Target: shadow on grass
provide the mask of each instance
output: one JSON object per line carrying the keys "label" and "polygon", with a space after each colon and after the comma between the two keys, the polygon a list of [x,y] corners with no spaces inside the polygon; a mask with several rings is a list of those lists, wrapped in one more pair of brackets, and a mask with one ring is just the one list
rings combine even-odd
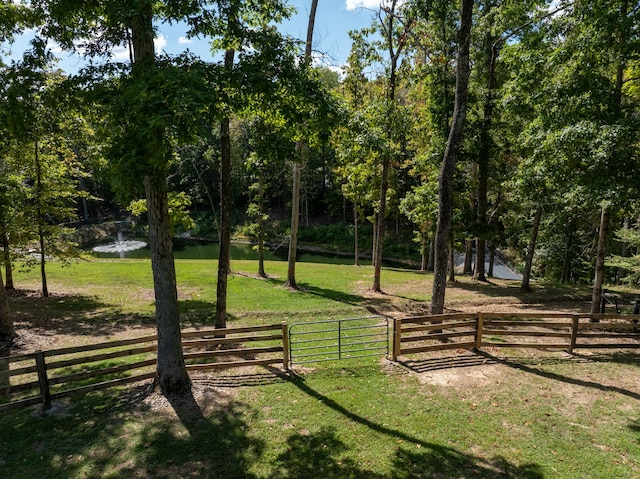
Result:
{"label": "shadow on grass", "polygon": [[640,419],[637,420],[633,422],[628,426],[631,431],[633,431],[638,434],[638,441],[640,444]]}
{"label": "shadow on grass", "polygon": [[490,280],[486,282],[470,281],[472,280],[456,282],[451,288],[455,288],[470,292],[477,293],[491,297],[512,297],[517,298],[522,304],[532,304],[539,303],[542,299],[545,303],[561,301],[591,301],[591,292],[585,289],[581,293],[576,286],[562,285],[555,285],[537,284],[529,291],[524,291],[520,288],[519,283],[503,284]]}
{"label": "shadow on grass", "polygon": [[[188,299],[190,300],[178,300],[179,306],[180,320],[183,327],[192,327],[196,328],[205,327],[210,327],[215,324],[216,314],[216,303],[208,301]],[[237,317],[227,312],[227,323],[232,323],[237,320]]]}
{"label": "shadow on grass", "polygon": [[492,364],[496,364],[496,362],[488,358],[471,353],[463,355],[446,357],[438,357],[415,360],[410,359],[398,361],[399,364],[418,374],[442,370],[449,370],[459,368],[482,366]]}
{"label": "shadow on grass", "polygon": [[[450,447],[427,442],[390,427],[376,423],[351,411],[307,385],[303,378],[293,376],[291,382],[304,393],[318,400],[346,418],[364,426],[377,433],[414,444],[422,450],[418,452],[402,447],[396,449],[392,458],[392,472],[388,475],[378,475],[359,468],[350,461],[337,462],[333,456],[346,448],[331,429],[322,429],[314,436],[304,436],[298,435],[288,438],[288,450],[278,458],[279,462],[275,477],[310,479],[318,477],[337,478],[343,477],[393,479],[424,479],[436,477],[448,478],[469,477],[485,479],[500,477],[505,478],[516,478],[539,479],[544,478],[539,465],[531,464],[520,466],[513,465],[501,457],[495,457],[490,460],[467,454]],[[319,476],[317,471],[322,467],[330,472]],[[322,446],[328,442],[333,448]]]}
{"label": "shadow on grass", "polygon": [[[119,397],[111,392],[90,394],[71,406],[67,404],[55,414],[35,416],[27,410],[0,418],[3,433],[0,437],[0,478],[127,477],[162,478],[185,477],[239,479],[412,479],[473,477],[482,479],[501,478],[543,479],[540,467],[534,464],[516,466],[498,456],[488,460],[442,445],[430,443],[360,416],[308,386],[300,377],[288,378],[301,392],[320,401],[349,420],[364,426],[373,432],[409,442],[411,446],[399,446],[389,452],[391,469],[383,474],[370,469],[381,467],[358,463],[336,429],[319,425],[316,431],[301,430],[289,433],[283,440],[283,447],[273,452],[269,448],[276,445],[252,435],[252,426],[260,420],[261,413],[249,404],[236,401],[228,391],[208,388],[205,397],[189,395],[165,399],[152,393],[149,384],[136,387]],[[273,373],[268,380],[274,380],[278,373]],[[195,385],[209,385],[196,380]],[[262,381],[268,375],[259,375]]]}
{"label": "shadow on grass", "polygon": [[249,406],[231,401],[222,394],[210,394],[205,404],[210,411],[206,416],[192,395],[173,398],[167,403],[165,399],[152,393],[149,385],[137,387],[123,399],[112,393],[90,395],[59,413],[37,417],[27,411],[2,419],[3,433],[0,439],[0,477],[13,479],[37,477],[57,478],[80,477],[210,478],[249,479],[256,477],[249,469],[264,451],[264,443],[248,434],[249,424],[257,414]]}
{"label": "shadow on grass", "polygon": [[149,326],[155,323],[153,316],[121,313],[111,305],[99,301],[94,297],[79,295],[58,295],[54,294],[49,297],[40,297],[37,293],[26,291],[15,291],[11,297],[11,305],[18,334],[25,329],[33,330],[37,329],[40,334],[47,335],[66,334],[77,335],[106,336],[138,326]]}
{"label": "shadow on grass", "polygon": [[498,357],[484,351],[478,351],[477,354],[497,363],[505,365],[518,370],[545,378],[582,387],[595,389],[601,391],[617,393],[635,400],[640,400],[640,392],[633,391],[612,385],[607,385],[596,382],[579,379],[559,374],[526,364],[522,361],[516,361],[505,358]]}

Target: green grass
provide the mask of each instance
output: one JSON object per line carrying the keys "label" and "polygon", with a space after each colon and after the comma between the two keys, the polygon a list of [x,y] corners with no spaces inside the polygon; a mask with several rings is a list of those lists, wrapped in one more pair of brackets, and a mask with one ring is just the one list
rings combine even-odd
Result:
{"label": "green grass", "polygon": [[[595,400],[568,405],[566,393],[558,391],[557,382],[575,379],[575,362],[530,366],[541,374],[519,372],[520,381],[496,387],[460,389],[421,384],[416,377],[401,369],[385,370],[373,362],[327,367],[287,381],[264,374],[262,384],[216,390],[215,407],[201,408],[190,400],[174,401],[171,414],[159,413],[125,393],[107,392],[75,400],[65,412],[40,417],[27,410],[2,417],[3,438],[0,442],[0,477],[199,477],[234,478],[491,478],[634,478],[640,474],[640,449],[637,420],[638,393],[612,391]],[[600,364],[581,364],[583,372],[599,375]],[[612,364],[607,367],[614,375],[623,371],[623,365]]]}
{"label": "green grass", "polygon": [[[36,408],[6,413],[0,418],[0,478],[167,478],[180,477],[272,479],[528,478],[640,478],[639,354],[614,352],[570,357],[560,353],[503,350],[476,355],[455,351],[438,355],[417,356],[400,366],[375,358],[320,364],[286,377],[269,370],[229,371],[195,377],[195,398],[174,399],[168,405],[145,385],[99,392],[59,402],[53,413],[41,415]],[[297,275],[305,291],[295,293],[283,287],[287,264],[267,263],[270,280],[254,278],[255,262],[233,263],[235,274],[229,281],[229,309],[232,325],[369,316],[373,310],[407,310],[429,298],[431,276],[409,271],[383,269],[384,295],[365,294],[373,271],[368,267],[298,264]],[[42,336],[90,341],[100,335],[113,335],[138,327],[152,328],[153,297],[149,262],[129,260],[74,264],[64,269],[55,263],[49,266],[49,286],[54,295],[49,299],[17,295],[11,298],[19,330],[38,331]],[[215,303],[215,261],[177,261],[177,273],[184,326],[210,324]],[[580,306],[586,290],[537,284],[535,294],[520,293],[515,283],[501,282],[481,285],[465,280],[449,290],[459,305],[554,301],[576,298],[574,306]],[[15,276],[19,288],[38,289],[38,275],[34,271]]]}

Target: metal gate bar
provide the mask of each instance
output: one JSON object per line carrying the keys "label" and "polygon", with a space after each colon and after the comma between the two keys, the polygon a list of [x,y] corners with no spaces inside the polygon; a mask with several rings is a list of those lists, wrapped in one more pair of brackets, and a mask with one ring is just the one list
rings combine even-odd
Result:
{"label": "metal gate bar", "polygon": [[367,317],[299,323],[291,325],[289,329],[289,351],[292,364],[298,364],[385,355],[389,356],[389,324],[388,319],[382,316],[371,316]]}

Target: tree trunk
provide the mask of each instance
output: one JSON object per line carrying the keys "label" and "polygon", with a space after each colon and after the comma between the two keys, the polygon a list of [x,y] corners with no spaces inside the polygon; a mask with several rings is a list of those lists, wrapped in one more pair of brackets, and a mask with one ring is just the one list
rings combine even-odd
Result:
{"label": "tree trunk", "polygon": [[434,270],[435,252],[435,232],[433,236],[430,240],[429,243],[428,261],[427,266],[427,272],[433,272]]}
{"label": "tree trunk", "polygon": [[527,251],[525,266],[521,287],[522,290],[526,291],[530,291],[530,280],[532,265],[539,228],[542,212],[541,204],[537,206],[530,239]]}
{"label": "tree trunk", "polygon": [[496,250],[495,246],[493,242],[492,241],[489,245],[489,266],[487,274],[491,279],[494,275],[495,254]]}
{"label": "tree trunk", "polygon": [[9,344],[14,336],[15,331],[13,317],[11,313],[8,299],[8,295],[4,287],[2,280],[2,276],[0,273],[0,356],[6,355],[1,352],[3,345]]}
{"label": "tree trunk", "polygon": [[599,231],[596,262],[595,267],[595,275],[593,288],[591,308],[590,312],[593,314],[599,313],[600,309],[600,302],[602,294],[602,288],[604,280],[605,264],[605,252],[607,233],[609,222],[609,213],[605,206],[603,208],[601,214],[600,226]]}
{"label": "tree trunk", "polygon": [[[491,149],[491,136],[493,105],[493,99],[495,84],[495,68],[498,50],[490,33],[484,39],[487,70],[487,90],[484,102],[482,128],[480,135],[480,145],[478,159],[478,185],[477,208],[477,222],[481,229],[479,236],[476,240],[476,261],[474,279],[485,282],[485,263],[487,218],[489,164]],[[492,9],[489,2],[485,7],[485,16]]]}
{"label": "tree trunk", "polygon": [[376,251],[377,247],[377,234],[378,230],[377,225],[377,214],[374,214],[374,218],[372,232],[372,238],[373,236],[372,245],[372,266],[375,266],[375,263],[377,255]]}
{"label": "tree trunk", "polygon": [[[190,380],[185,367],[181,338],[176,279],[168,204],[165,154],[162,140],[165,132],[159,127],[149,134],[146,144],[150,145],[146,154],[151,157],[140,159],[150,161],[149,172],[143,179],[147,204],[149,227],[149,241],[154,287],[158,341],[156,376],[156,383],[164,395],[180,394],[190,391]],[[152,3],[148,0],[136,4],[138,8],[133,16],[131,25],[134,60],[132,75],[141,75],[154,68],[155,59],[154,46],[153,12]]]}
{"label": "tree trunk", "polygon": [[[215,328],[225,328],[227,323],[227,283],[230,270],[231,211],[231,153],[230,130],[230,120],[228,116],[221,120],[220,131],[221,162],[220,167],[220,212],[221,216],[219,257],[217,277],[216,311]],[[234,56],[235,52],[232,48],[225,52],[225,59],[224,64],[226,72],[230,74],[233,67]]]}
{"label": "tree trunk", "polygon": [[36,210],[39,243],[40,263],[40,269],[42,285],[42,294],[44,298],[49,296],[46,273],[46,255],[44,227],[44,219],[42,209],[43,194],[42,175],[38,143],[35,141],[35,155],[36,177],[36,185],[37,197],[36,201],[37,206]]}
{"label": "tree trunk", "polygon": [[3,253],[6,279],[5,285],[5,289],[10,290],[14,290],[15,288],[13,280],[13,271],[11,255],[10,245],[7,237],[5,233],[2,240],[4,249]]}
{"label": "tree trunk", "polygon": [[176,279],[168,205],[164,169],[144,178],[149,224],[149,241],[155,293],[157,331],[158,335],[157,383],[164,395],[184,393],[190,389],[190,381],[185,366],[181,342],[181,338]]}
{"label": "tree trunk", "polygon": [[455,283],[456,279],[455,262],[455,251],[454,240],[452,232],[450,234],[448,247],[449,259],[449,264],[448,269],[449,273],[449,277],[448,281],[451,283]]}
{"label": "tree trunk", "polygon": [[386,199],[388,187],[388,180],[390,161],[387,157],[383,160],[379,208],[377,220],[376,245],[374,259],[374,276],[372,290],[375,292],[381,292],[381,268],[383,252],[383,245],[385,233],[386,221]]}
{"label": "tree trunk", "polygon": [[[625,275],[625,269],[618,267],[616,273],[616,284],[621,284],[621,280]],[[629,244],[626,242],[622,242],[621,247],[621,251],[620,256],[627,257],[629,248]],[[631,227],[630,224],[630,220],[627,215],[623,220],[623,229],[628,231]]]}
{"label": "tree trunk", "polygon": [[421,272],[426,272],[427,270],[429,250],[429,239],[427,233],[423,231],[419,234],[421,234],[421,266],[420,268]]}
{"label": "tree trunk", "polygon": [[9,237],[6,228],[6,223],[5,219],[4,210],[0,211],[0,225],[2,232],[0,233],[3,249],[3,256],[5,268],[6,279],[5,283],[4,288],[8,290],[14,290],[13,276],[12,271],[13,271],[12,264]]}
{"label": "tree trunk", "polygon": [[435,243],[435,259],[431,306],[430,310],[431,314],[439,314],[443,313],[446,288],[447,256],[447,246],[453,210],[453,183],[454,169],[463,135],[463,131],[466,114],[466,103],[470,68],[469,55],[470,37],[472,21],[473,0],[463,0],[462,6],[460,27],[457,36],[458,46],[455,99],[453,117],[439,177],[439,207]]}
{"label": "tree trunk", "polygon": [[[293,182],[291,224],[290,240],[289,244],[287,277],[286,286],[293,289],[299,289],[297,283],[295,274],[297,255],[297,239],[299,224],[300,207],[302,158],[303,157],[304,145],[301,140],[296,142],[295,148],[297,157],[293,166]],[[312,0],[309,16],[305,49],[305,62],[310,63],[312,50],[313,34],[318,0]]]}
{"label": "tree trunk", "polygon": [[258,186],[259,204],[258,231],[258,275],[263,278],[267,277],[264,266],[264,184],[262,167],[259,170]]}
{"label": "tree trunk", "polygon": [[357,202],[354,202],[354,262],[355,266],[360,266],[359,257],[359,238],[358,215],[358,206]]}
{"label": "tree trunk", "polygon": [[[295,273],[297,256],[297,239],[299,223],[300,207],[300,200],[301,166],[297,158],[293,165],[293,187],[292,198],[291,221],[291,226],[289,247],[288,256],[288,265],[286,286],[295,290],[299,289],[296,281],[296,277]],[[299,154],[300,147],[299,146],[300,142],[296,142],[296,153]]]}
{"label": "tree trunk", "polygon": [[473,253],[474,247],[473,249],[474,242],[471,240],[465,240],[465,258],[463,270],[463,275],[473,275]]}

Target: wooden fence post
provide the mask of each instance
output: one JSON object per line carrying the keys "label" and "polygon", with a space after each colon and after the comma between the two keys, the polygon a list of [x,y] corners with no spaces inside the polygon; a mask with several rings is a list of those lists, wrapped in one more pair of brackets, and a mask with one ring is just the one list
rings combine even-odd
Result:
{"label": "wooden fence post", "polygon": [[577,314],[573,314],[572,317],[572,322],[571,333],[570,344],[568,350],[568,354],[572,354],[574,347],[575,349],[577,339],[577,335],[579,326],[579,315]]}
{"label": "wooden fence post", "polygon": [[482,340],[484,323],[484,319],[485,313],[478,313],[477,317],[476,330],[476,334],[474,351],[479,351],[482,345]]}
{"label": "wooden fence post", "polygon": [[35,358],[38,376],[38,380],[40,392],[41,397],[43,405],[43,410],[47,410],[51,408],[51,396],[49,388],[44,352],[40,351],[35,352]]}
{"label": "wooden fence post", "polygon": [[400,356],[401,342],[401,332],[402,318],[395,318],[393,325],[393,334],[392,357],[392,361],[397,361],[399,354]]}
{"label": "wooden fence post", "polygon": [[283,367],[285,370],[289,370],[290,357],[289,352],[289,334],[288,325],[286,321],[281,322],[282,328],[282,333],[283,355]]}

